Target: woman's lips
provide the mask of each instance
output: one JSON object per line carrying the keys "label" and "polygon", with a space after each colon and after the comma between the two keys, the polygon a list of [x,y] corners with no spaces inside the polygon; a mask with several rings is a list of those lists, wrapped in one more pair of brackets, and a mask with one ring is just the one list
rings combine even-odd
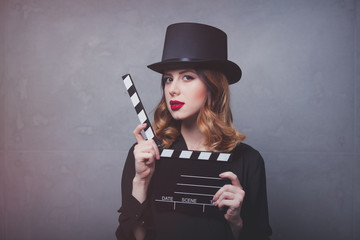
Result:
{"label": "woman's lips", "polygon": [[171,100],[170,103],[171,109],[174,110],[179,110],[185,103],[179,101],[173,100]]}

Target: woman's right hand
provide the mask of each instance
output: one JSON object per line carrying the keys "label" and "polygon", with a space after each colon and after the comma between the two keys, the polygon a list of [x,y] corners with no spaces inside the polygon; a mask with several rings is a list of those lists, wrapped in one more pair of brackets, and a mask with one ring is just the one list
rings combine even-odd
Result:
{"label": "woman's right hand", "polygon": [[134,181],[148,185],[154,172],[155,168],[155,159],[160,159],[160,155],[159,150],[154,140],[145,140],[141,133],[141,131],[145,129],[147,125],[146,123],[137,126],[134,131],[134,135],[137,142],[134,149],[135,165],[135,174]]}
{"label": "woman's right hand", "polygon": [[[160,159],[160,155],[159,150],[153,139],[146,141],[140,132],[146,128],[147,124],[139,124],[135,129],[133,133],[137,142],[134,148],[135,168],[135,176],[132,183],[132,194],[141,204],[146,200],[148,188],[151,178],[155,170],[155,159]],[[144,227],[140,225],[136,225],[133,230],[136,239],[145,239],[146,231]]]}

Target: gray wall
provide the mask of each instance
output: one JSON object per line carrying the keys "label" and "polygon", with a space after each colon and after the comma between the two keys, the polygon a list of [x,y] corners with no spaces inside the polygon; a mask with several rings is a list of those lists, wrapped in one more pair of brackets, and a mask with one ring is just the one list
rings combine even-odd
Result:
{"label": "gray wall", "polygon": [[202,22],[222,28],[229,34],[229,58],[241,66],[244,73],[242,80],[231,88],[233,109],[236,127],[248,136],[246,142],[261,151],[266,162],[269,206],[274,239],[360,239],[360,176],[360,66],[359,62],[360,50],[360,2],[352,0],[228,0],[140,1],[108,0],[0,0],[0,239],[114,239],[114,232],[117,226],[117,210],[121,204],[120,182],[122,169],[127,152],[133,142],[132,131],[138,122],[121,80],[122,74],[129,73],[133,75],[146,108],[151,114],[160,94],[159,75],[147,69],[146,65],[160,60],[165,27],[172,23],[182,21]]}

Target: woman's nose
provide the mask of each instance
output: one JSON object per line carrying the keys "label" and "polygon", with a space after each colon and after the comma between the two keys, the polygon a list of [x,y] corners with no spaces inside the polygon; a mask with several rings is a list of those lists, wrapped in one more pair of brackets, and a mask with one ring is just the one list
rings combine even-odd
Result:
{"label": "woman's nose", "polygon": [[172,81],[170,86],[169,89],[169,94],[172,96],[178,95],[180,92],[179,87],[177,81]]}

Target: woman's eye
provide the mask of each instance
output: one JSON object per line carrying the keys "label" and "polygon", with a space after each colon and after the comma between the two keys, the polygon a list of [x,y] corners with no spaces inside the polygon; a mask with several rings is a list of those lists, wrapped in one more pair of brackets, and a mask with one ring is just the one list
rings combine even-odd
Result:
{"label": "woman's eye", "polygon": [[192,80],[195,78],[189,75],[185,75],[184,78],[184,80]]}
{"label": "woman's eye", "polygon": [[170,77],[163,77],[163,82],[166,83],[173,81],[172,80],[172,78]]}

